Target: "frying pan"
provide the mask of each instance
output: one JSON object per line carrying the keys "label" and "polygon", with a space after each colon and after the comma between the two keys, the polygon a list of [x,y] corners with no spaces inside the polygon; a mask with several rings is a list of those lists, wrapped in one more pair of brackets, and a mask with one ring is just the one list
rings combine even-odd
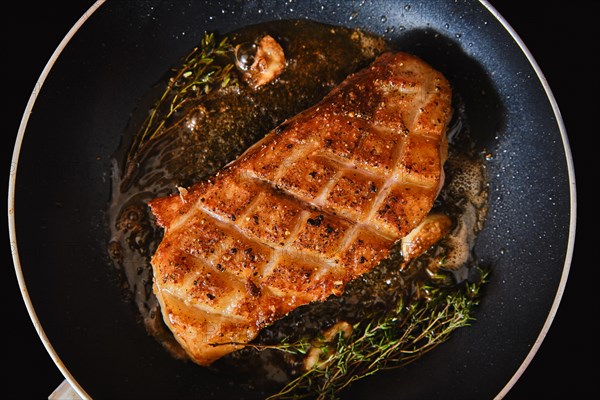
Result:
{"label": "frying pan", "polygon": [[473,326],[453,333],[451,340],[409,367],[380,374],[355,384],[346,398],[363,398],[376,392],[380,398],[394,398],[401,392],[403,398],[491,398],[506,393],[532,357],[550,325],[566,281],[572,249],[575,224],[575,192],[571,158],[565,131],[553,98],[530,55],[488,4],[474,1],[454,2],[319,2],[237,2],[216,4],[149,1],[145,2],[110,2],[91,8],[40,82],[25,113],[34,112],[22,123],[15,148],[9,193],[9,220],[14,261],[26,301],[43,340],[58,367],[81,395],[96,398],[254,398],[255,393],[242,392],[225,377],[210,374],[196,366],[174,360],[137,324],[132,306],[123,302],[106,258],[107,233],[103,213],[110,194],[110,160],[137,100],[154,84],[177,58],[194,46],[203,30],[226,32],[248,23],[287,18],[309,18],[328,23],[359,26],[388,37],[393,46],[419,55],[444,72],[464,99],[468,117],[479,146],[493,154],[487,165],[490,178],[490,215],[474,249],[481,260],[495,268]]}

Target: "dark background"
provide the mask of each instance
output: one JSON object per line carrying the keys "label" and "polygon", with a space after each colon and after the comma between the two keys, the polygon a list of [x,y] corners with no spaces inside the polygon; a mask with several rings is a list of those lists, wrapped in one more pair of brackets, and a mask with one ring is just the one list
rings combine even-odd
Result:
{"label": "dark background", "polygon": [[[545,74],[563,115],[573,155],[577,177],[578,205],[578,221],[576,247],[570,274],[562,302],[550,331],[533,361],[505,399],[536,399],[587,398],[597,393],[596,382],[600,376],[597,354],[594,293],[596,258],[591,256],[591,231],[582,232],[592,223],[590,186],[594,185],[600,169],[588,156],[593,148],[591,140],[597,129],[592,123],[598,115],[598,76],[600,72],[595,15],[590,1],[531,1],[497,0],[491,2],[522,38]],[[3,143],[2,190],[6,189],[12,150],[22,114],[38,77],[52,53],[67,32],[92,2],[78,1],[71,4],[52,2],[31,3],[22,1],[13,4],[11,11],[3,10],[2,59],[2,87]],[[5,257],[1,270],[4,287],[1,294],[4,307],[4,333],[8,335],[1,360],[8,373],[2,374],[4,392],[9,398],[46,399],[63,378],[41,343],[28,316],[18,287],[10,257]],[[4,249],[9,250],[8,231],[5,227]]]}

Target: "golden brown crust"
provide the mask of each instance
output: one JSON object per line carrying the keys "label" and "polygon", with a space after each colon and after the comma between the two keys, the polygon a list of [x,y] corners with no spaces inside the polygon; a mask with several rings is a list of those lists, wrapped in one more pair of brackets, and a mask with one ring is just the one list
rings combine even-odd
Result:
{"label": "golden brown crust", "polygon": [[205,366],[240,346],[214,344],[236,342],[245,343],[253,339],[259,330],[299,306],[340,294],[349,281],[370,270],[389,254],[391,246],[417,226],[430,211],[443,177],[442,167],[446,152],[445,130],[451,115],[450,86],[443,76],[416,57],[403,53],[385,53],[368,68],[350,76],[321,102],[278,127],[214,177],[171,197],[153,200],[149,205],[165,231],[164,237],[152,260],[156,293],[161,303],[163,316],[177,339],[195,362]]}

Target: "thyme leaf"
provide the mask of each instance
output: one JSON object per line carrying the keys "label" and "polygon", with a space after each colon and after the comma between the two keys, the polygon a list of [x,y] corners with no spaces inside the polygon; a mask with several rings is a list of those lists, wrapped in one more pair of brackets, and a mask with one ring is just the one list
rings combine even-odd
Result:
{"label": "thyme leaf", "polygon": [[465,283],[454,287],[438,284],[446,279],[437,275],[417,290],[418,295],[409,299],[403,298],[399,300],[393,309],[364,322],[360,322],[354,325],[353,333],[347,338],[340,334],[333,341],[326,343],[316,340],[301,339],[292,343],[284,342],[280,344],[267,346],[251,345],[259,350],[267,348],[280,350],[292,354],[305,355],[310,347],[320,346],[320,360],[309,369],[284,386],[279,392],[269,397],[268,400],[313,398],[322,399],[336,398],[339,393],[353,382],[362,379],[379,371],[397,368],[411,363],[447,340],[451,332],[458,328],[470,325],[473,320],[472,311],[479,301],[480,289],[487,279],[487,271],[482,271],[480,281],[473,283]]}
{"label": "thyme leaf", "polygon": [[217,42],[213,33],[205,33],[201,40],[200,45],[192,50],[183,60],[183,65],[173,69],[164,91],[137,133],[129,155],[135,154],[146,144],[158,138],[167,131],[165,127],[168,121],[188,102],[197,100],[217,89],[238,84],[237,74],[231,74],[234,66],[233,60],[227,58],[233,51],[233,46],[229,43],[228,36]]}

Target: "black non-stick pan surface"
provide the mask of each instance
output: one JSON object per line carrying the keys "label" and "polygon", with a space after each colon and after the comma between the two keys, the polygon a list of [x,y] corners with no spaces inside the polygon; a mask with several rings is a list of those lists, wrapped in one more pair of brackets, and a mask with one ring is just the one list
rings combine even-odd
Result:
{"label": "black non-stick pan surface", "polygon": [[135,321],[133,308],[122,302],[106,259],[107,233],[102,214],[110,194],[110,157],[119,144],[120,136],[137,101],[177,58],[194,46],[203,30],[225,32],[247,24],[274,19],[309,18],[328,23],[362,27],[387,36],[394,47],[418,54],[446,74],[466,102],[467,115],[480,146],[494,155],[488,163],[491,193],[490,214],[475,250],[483,262],[492,264],[495,269],[473,327],[455,332],[450,341],[411,366],[356,383],[347,398],[364,398],[375,393],[381,398],[491,398],[503,394],[532,355],[552,318],[565,282],[573,244],[574,218],[574,180],[565,131],[548,89],[522,47],[487,5],[475,1],[443,2],[228,2],[223,4],[198,2],[109,2],[88,13],[89,17],[70,39],[35,92],[31,116],[22,124],[16,147],[18,154],[11,166],[11,239],[21,285],[55,361],[81,393],[96,398],[253,398],[253,393],[242,393],[225,378],[209,374],[197,366],[173,360]]}

